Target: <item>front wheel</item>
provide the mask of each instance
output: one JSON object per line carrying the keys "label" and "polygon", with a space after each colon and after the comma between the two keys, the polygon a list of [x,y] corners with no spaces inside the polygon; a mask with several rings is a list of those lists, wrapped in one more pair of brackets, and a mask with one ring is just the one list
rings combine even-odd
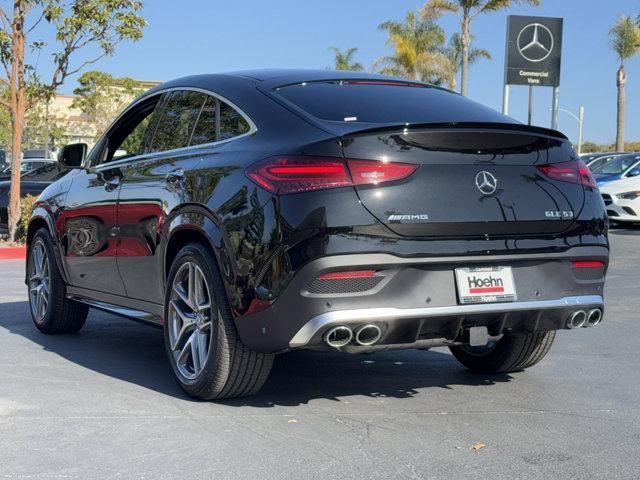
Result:
{"label": "front wheel", "polygon": [[66,285],[58,268],[55,257],[53,240],[47,229],[41,228],[35,234],[30,244],[27,259],[27,277],[29,304],[32,318],[35,325],[41,332],[49,334],[62,334],[78,332],[84,326],[89,308],[66,298]]}
{"label": "front wheel", "polygon": [[451,352],[458,361],[471,370],[481,373],[506,373],[523,370],[540,362],[547,354],[555,338],[555,331],[548,331],[521,335],[507,334],[498,341],[484,347],[454,346],[450,347]]}
{"label": "front wheel", "polygon": [[274,356],[256,352],[245,346],[237,333],[220,274],[211,252],[200,244],[192,243],[182,248],[174,260],[168,277],[165,299],[165,323],[164,327],[165,347],[175,378],[186,393],[197,399],[210,400],[244,396],[256,393],[268,379]]}

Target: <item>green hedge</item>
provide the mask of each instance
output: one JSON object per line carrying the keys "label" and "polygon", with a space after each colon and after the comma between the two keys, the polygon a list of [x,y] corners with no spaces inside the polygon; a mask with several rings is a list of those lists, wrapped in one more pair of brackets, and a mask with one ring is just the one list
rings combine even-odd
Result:
{"label": "green hedge", "polygon": [[26,195],[21,201],[21,214],[18,223],[16,233],[16,240],[22,243],[26,242],[27,231],[32,210],[35,203],[38,197],[31,195]]}

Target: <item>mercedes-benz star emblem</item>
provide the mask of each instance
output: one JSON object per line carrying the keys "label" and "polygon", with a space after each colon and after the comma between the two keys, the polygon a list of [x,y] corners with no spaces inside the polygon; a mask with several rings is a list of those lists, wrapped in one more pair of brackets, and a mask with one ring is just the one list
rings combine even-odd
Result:
{"label": "mercedes-benz star emblem", "polygon": [[486,171],[481,171],[476,174],[475,182],[477,187],[480,192],[486,195],[491,195],[496,191],[498,182],[496,178],[490,173]]}
{"label": "mercedes-benz star emblem", "polygon": [[549,57],[554,47],[554,40],[553,35],[550,30],[546,26],[539,23],[532,23],[522,28],[517,38],[517,47],[519,52],[522,57],[531,62],[540,62]]}

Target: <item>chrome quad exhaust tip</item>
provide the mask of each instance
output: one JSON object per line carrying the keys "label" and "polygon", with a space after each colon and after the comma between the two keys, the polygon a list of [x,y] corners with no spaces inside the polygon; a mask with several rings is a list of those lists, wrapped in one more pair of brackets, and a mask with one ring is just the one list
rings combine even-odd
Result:
{"label": "chrome quad exhaust tip", "polygon": [[347,345],[352,341],[353,337],[353,333],[351,329],[346,326],[342,325],[340,326],[336,326],[330,329],[325,333],[324,338],[325,343],[330,346],[335,348],[339,348],[343,347]]}
{"label": "chrome quad exhaust tip", "polygon": [[577,310],[570,315],[567,320],[566,326],[570,329],[575,329],[584,326],[587,320],[587,313],[583,310]]}
{"label": "chrome quad exhaust tip", "polygon": [[584,325],[586,327],[591,327],[597,325],[601,322],[602,318],[602,310],[600,309],[593,309],[588,312],[586,321]]}
{"label": "chrome quad exhaust tip", "polygon": [[355,333],[355,343],[362,346],[370,346],[376,343],[381,337],[381,329],[376,325],[372,324],[368,324],[358,328]]}

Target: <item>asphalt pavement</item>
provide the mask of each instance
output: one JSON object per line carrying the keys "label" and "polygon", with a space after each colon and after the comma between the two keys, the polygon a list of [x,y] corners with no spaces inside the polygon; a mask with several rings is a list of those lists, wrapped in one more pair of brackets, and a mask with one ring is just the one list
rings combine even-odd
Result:
{"label": "asphalt pavement", "polygon": [[559,332],[548,358],[528,371],[505,375],[477,375],[466,371],[445,349],[397,352],[358,356],[336,353],[294,352],[278,356],[270,379],[258,396],[216,403],[190,401],[176,385],[164,357],[161,331],[100,312],[92,312],[84,329],[75,336],[46,336],[37,332],[30,322],[21,261],[0,261],[0,479],[170,479],[315,478],[526,479],[640,479],[640,230],[612,230],[612,262],[607,282],[605,320],[595,328]]}

